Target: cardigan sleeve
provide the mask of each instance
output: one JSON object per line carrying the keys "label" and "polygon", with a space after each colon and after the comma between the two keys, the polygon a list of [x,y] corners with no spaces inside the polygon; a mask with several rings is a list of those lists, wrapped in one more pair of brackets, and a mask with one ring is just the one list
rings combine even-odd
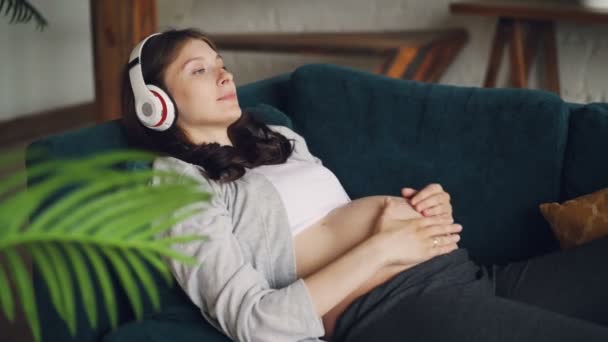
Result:
{"label": "cardigan sleeve", "polygon": [[[314,304],[304,281],[300,279],[282,288],[270,288],[269,284],[261,272],[257,271],[245,257],[234,234],[231,216],[221,198],[210,190],[212,194],[210,201],[201,205],[201,212],[174,226],[165,234],[169,236],[190,235],[200,235],[207,236],[205,240],[175,245],[175,249],[184,254],[194,256],[200,263],[195,266],[188,266],[169,259],[170,270],[180,286],[200,309],[203,316],[215,327],[235,341],[294,341],[311,340],[316,341],[325,333],[321,318],[317,314]],[[194,175],[198,172],[194,166],[184,173],[192,173],[205,187],[212,188],[211,183],[202,176]],[[169,169],[172,163],[165,163],[157,159],[154,164],[155,169]]]}

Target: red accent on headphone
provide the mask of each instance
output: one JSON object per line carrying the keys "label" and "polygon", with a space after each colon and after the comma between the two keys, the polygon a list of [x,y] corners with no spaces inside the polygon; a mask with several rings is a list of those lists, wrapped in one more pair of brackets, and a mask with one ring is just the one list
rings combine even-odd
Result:
{"label": "red accent on headphone", "polygon": [[156,91],[150,90],[160,101],[162,106],[162,116],[159,122],[155,125],[152,127],[157,127],[163,124],[166,119],[167,115],[167,111],[166,104],[164,100]]}

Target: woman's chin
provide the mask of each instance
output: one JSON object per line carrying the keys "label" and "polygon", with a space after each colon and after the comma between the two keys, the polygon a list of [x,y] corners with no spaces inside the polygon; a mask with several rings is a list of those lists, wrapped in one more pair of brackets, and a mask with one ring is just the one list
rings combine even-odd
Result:
{"label": "woman's chin", "polygon": [[236,118],[234,119],[238,119],[240,118],[242,114],[242,110],[239,105],[236,105],[236,107],[233,112],[234,114],[232,115]]}
{"label": "woman's chin", "polygon": [[242,111],[240,107],[240,106],[237,105],[235,109],[230,111],[227,116],[227,117],[231,118],[231,123],[233,123],[240,119],[240,118],[242,115]]}

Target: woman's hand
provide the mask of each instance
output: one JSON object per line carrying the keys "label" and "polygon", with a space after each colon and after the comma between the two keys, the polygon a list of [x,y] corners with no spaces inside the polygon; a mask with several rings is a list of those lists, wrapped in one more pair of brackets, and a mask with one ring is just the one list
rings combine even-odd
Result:
{"label": "woman's hand", "polygon": [[400,212],[399,203],[395,200],[387,197],[374,226],[372,238],[378,240],[381,247],[380,251],[385,254],[387,264],[415,265],[439,255],[448,253],[458,248],[457,243],[460,239],[459,233],[462,229],[461,225],[453,223],[452,217],[443,215],[428,217],[417,217],[404,219],[395,214]]}
{"label": "woman's hand", "polygon": [[410,204],[415,210],[424,216],[428,217],[433,216],[446,216],[452,218],[453,209],[450,201],[451,197],[442,187],[440,184],[434,183],[428,185],[420,191],[410,188],[403,188],[401,191],[402,195]]}

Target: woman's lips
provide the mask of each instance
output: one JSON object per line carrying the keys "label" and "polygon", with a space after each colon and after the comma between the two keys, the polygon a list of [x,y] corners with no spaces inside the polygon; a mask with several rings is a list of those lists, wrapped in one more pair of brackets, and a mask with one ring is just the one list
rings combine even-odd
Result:
{"label": "woman's lips", "polygon": [[218,101],[227,100],[231,100],[236,99],[236,93],[232,93],[225,95],[219,98]]}

